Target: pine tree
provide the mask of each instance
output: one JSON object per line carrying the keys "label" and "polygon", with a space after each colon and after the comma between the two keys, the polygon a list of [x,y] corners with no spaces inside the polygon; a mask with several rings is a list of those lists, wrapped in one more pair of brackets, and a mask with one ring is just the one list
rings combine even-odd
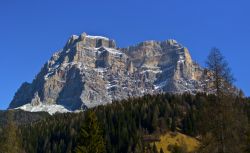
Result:
{"label": "pine tree", "polygon": [[164,153],[163,149],[161,147],[160,152],[160,153]]}
{"label": "pine tree", "polygon": [[104,153],[106,152],[104,139],[103,138],[102,129],[101,129],[95,113],[93,110],[91,110],[86,113],[86,117],[83,125],[80,132],[80,139],[78,143],[78,145],[76,149],[76,153]]}
{"label": "pine tree", "polygon": [[141,141],[140,141],[136,144],[134,153],[142,153],[143,151],[143,147],[141,143]]}
{"label": "pine tree", "polygon": [[159,111],[159,109],[157,105],[156,105],[153,111],[152,120],[151,119],[152,129],[154,131],[156,131],[158,126]]}
{"label": "pine tree", "polygon": [[174,117],[172,117],[171,127],[171,131],[175,132],[176,130],[176,118]]}
{"label": "pine tree", "polygon": [[156,145],[154,144],[152,149],[152,153],[158,153],[158,151]]}

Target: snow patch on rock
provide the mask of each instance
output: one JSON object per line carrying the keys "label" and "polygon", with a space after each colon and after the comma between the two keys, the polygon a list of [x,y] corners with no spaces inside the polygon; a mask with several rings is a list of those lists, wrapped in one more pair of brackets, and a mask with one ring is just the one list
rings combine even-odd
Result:
{"label": "snow patch on rock", "polygon": [[73,112],[69,110],[64,107],[65,106],[59,105],[55,105],[57,104],[50,105],[40,104],[36,106],[34,106],[31,104],[26,104],[20,107],[14,109],[20,109],[25,111],[34,112],[47,112],[51,115],[55,114],[56,113],[60,113]]}

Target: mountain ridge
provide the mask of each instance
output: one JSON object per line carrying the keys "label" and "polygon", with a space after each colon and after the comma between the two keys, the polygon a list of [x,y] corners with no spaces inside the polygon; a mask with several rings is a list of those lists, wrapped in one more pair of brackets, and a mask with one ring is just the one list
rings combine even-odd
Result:
{"label": "mountain ridge", "polygon": [[15,95],[9,106],[9,109],[17,108],[26,109],[22,106],[29,104],[32,111],[32,106],[49,105],[60,105],[71,111],[87,108],[109,103],[115,100],[125,99],[129,97],[135,97],[142,96],[146,94],[155,94],[163,92],[180,93],[187,92],[194,93],[203,91],[202,84],[200,81],[203,75],[203,70],[198,64],[193,61],[187,48],[180,44],[175,40],[171,39],[163,41],[157,41],[151,40],[142,42],[126,48],[117,48],[114,40],[101,36],[91,36],[83,32],[80,36],[72,35],[63,48],[55,53],[43,67],[31,83],[23,83]]}

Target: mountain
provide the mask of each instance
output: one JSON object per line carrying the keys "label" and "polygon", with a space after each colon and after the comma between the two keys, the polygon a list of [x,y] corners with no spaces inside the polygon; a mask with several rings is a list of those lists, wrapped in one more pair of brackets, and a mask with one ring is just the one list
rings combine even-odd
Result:
{"label": "mountain", "polygon": [[129,97],[135,97],[142,96],[146,94],[155,94],[164,92],[179,93],[188,92],[195,93],[203,89],[200,80],[203,75],[203,71],[201,67],[193,61],[187,48],[183,46],[175,40],[157,41],[147,41],[125,48],[117,48],[115,41],[105,37],[99,36],[91,36],[84,33],[79,36],[74,35],[69,39],[64,47],[53,55],[50,60],[46,63],[31,83],[24,82],[16,93],[8,109],[19,108],[30,111],[47,111],[53,113],[57,111],[71,111],[88,108],[109,103],[115,100],[125,99]]}

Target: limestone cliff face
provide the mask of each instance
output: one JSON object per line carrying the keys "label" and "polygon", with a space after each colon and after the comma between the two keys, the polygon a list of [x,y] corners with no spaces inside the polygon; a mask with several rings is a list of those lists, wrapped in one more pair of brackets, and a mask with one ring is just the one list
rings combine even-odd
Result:
{"label": "limestone cliff face", "polygon": [[67,42],[63,49],[55,53],[47,63],[43,67],[31,84],[25,82],[17,92],[14,98],[10,104],[9,108],[16,108],[28,103],[33,105],[44,104],[59,104],[71,110],[81,109],[87,107],[93,107],[97,105],[109,103],[115,100],[123,99],[134,96],[141,96],[145,94],[153,94],[163,92],[176,92],[174,93],[190,92],[194,93],[202,90],[200,81],[199,80],[202,76],[202,70],[197,63],[196,65],[192,60],[188,50],[174,40],[160,41],[146,41],[127,48],[117,48],[114,40],[99,36],[90,36],[84,33],[79,36],[73,35]]}

